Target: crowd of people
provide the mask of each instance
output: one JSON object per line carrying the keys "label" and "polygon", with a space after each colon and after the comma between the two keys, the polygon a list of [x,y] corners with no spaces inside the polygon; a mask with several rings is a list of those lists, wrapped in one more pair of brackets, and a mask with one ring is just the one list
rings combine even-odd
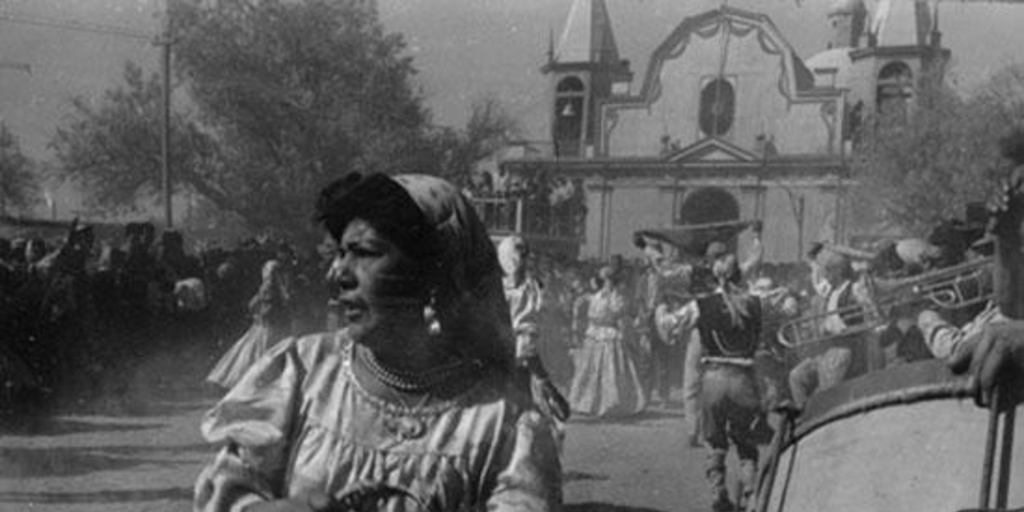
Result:
{"label": "crowd of people", "polygon": [[3,335],[0,344],[0,408],[5,416],[16,417],[25,412],[43,413],[54,407],[82,403],[118,411],[129,410],[140,404],[133,404],[130,391],[138,364],[161,350],[199,346],[211,354],[237,340],[251,320],[250,301],[259,289],[261,268],[269,259],[278,261],[291,291],[279,308],[288,319],[287,334],[319,330],[322,325],[327,292],[318,276],[325,261],[316,254],[301,258],[288,244],[266,238],[245,240],[231,249],[208,247],[189,255],[183,235],[171,230],[159,233],[151,223],[128,223],[118,238],[98,240],[91,227],[74,221],[65,233],[54,238],[0,239],[0,319]]}
{"label": "crowd of people", "polygon": [[[991,257],[994,245],[979,224],[946,222],[925,239],[896,240],[869,252],[818,243],[798,265],[772,265],[761,261],[760,223],[753,223],[751,253],[742,258],[723,241],[713,240],[689,255],[654,235],[636,236],[637,257],[598,262],[575,261],[531,251],[526,239],[511,235],[495,246],[472,202],[452,184],[426,175],[350,175],[326,188],[318,201],[318,219],[330,236],[317,250],[301,256],[289,243],[252,238],[231,249],[205,248],[189,256],[182,235],[139,222],[125,226],[122,242],[96,239],[91,229],[74,221],[60,240],[0,240],[0,309],[4,335],[0,347],[1,404],[7,414],[91,392],[106,398],[127,397],[135,364],[153,351],[186,343],[202,343],[215,354],[206,379],[227,393],[203,420],[203,435],[224,447],[197,482],[196,510],[321,510],[340,499],[386,500],[398,511],[416,504],[444,510],[477,507],[546,510],[560,501],[560,455],[569,418],[631,418],[653,409],[682,409],[688,444],[708,450],[706,472],[716,512],[742,507],[753,490],[760,449],[773,436],[768,413],[777,409],[799,410],[817,393],[867,372],[934,356],[966,366],[982,332],[990,352],[997,337],[984,327],[1001,319],[992,302],[959,311],[934,311],[927,300],[894,301],[920,274]],[[736,449],[743,493],[735,497],[725,489],[728,450]],[[975,293],[982,297],[992,282],[979,281]]]}
{"label": "crowd of people", "polygon": [[[984,224],[952,221],[938,225],[927,238],[890,241],[868,251],[822,243],[814,246],[803,263],[793,266],[768,265],[761,261],[760,226],[755,223],[750,255],[742,259],[721,242],[711,241],[699,256],[687,255],[658,237],[639,235],[634,239],[643,259],[629,263],[619,258],[605,265],[561,265],[538,258],[537,280],[553,298],[536,316],[539,324],[551,323],[535,343],[542,363],[552,367],[573,415],[596,418],[629,418],[657,406],[683,409],[689,444],[708,448],[707,471],[715,511],[744,507],[753,490],[760,449],[772,436],[768,413],[781,409],[800,410],[814,394],[866,373],[933,357],[945,359],[958,352],[962,354],[996,309],[983,299],[991,292],[990,270],[993,242],[984,235]],[[920,293],[921,276],[964,264],[980,278],[966,283],[971,306],[940,310],[930,296]],[[735,448],[740,462],[739,480],[744,492],[734,497],[727,491],[725,462],[729,448]]]}

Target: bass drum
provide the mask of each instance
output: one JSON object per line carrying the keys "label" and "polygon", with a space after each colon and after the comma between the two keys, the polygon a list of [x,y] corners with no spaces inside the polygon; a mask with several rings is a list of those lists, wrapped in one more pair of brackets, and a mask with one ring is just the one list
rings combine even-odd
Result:
{"label": "bass drum", "polygon": [[[864,375],[814,395],[790,429],[788,439],[776,439],[775,454],[767,461],[758,492],[757,508],[761,511],[838,512],[892,511],[907,512],[953,512],[978,507],[986,451],[989,411],[978,407],[967,393],[966,380],[952,375],[939,360],[926,360]],[[1016,439],[1007,453],[1011,455],[1007,506],[1011,508],[1024,507],[1024,418],[1014,424],[1011,437]],[[1000,462],[1005,447],[996,445],[992,494],[996,496]]]}

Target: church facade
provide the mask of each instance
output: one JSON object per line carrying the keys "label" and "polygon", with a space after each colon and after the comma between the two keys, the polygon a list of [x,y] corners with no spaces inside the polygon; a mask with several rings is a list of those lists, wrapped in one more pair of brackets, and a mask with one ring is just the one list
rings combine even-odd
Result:
{"label": "church facade", "polygon": [[[634,76],[629,62],[620,56],[612,29],[613,19],[604,0],[576,0],[558,46],[552,48],[542,70],[550,79],[547,99],[550,109],[548,150],[502,160],[502,172],[528,182],[539,176],[567,185],[577,196],[578,212],[558,221],[575,224],[556,233],[538,221],[518,224],[526,236],[555,234],[578,257],[595,258],[635,254],[632,242],[635,231],[735,220],[762,220],[767,261],[797,261],[815,241],[845,242],[849,234],[844,212],[849,208],[851,134],[863,116],[881,107],[911,108],[915,81],[932,64],[948,61],[949,52],[941,47],[932,6],[910,0],[893,0],[868,13],[862,0],[836,1],[828,15],[833,35],[825,50],[804,62],[767,15],[726,6],[686,17],[651,53],[642,76]],[[744,248],[749,232],[732,241]]]}

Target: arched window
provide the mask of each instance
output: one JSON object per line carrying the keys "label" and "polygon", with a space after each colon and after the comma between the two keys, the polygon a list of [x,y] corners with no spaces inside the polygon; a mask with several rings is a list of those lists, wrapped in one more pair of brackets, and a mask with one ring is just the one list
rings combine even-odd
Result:
{"label": "arched window", "polygon": [[583,82],[577,77],[571,76],[560,81],[556,89],[556,91],[560,93],[567,92],[583,92],[585,88]]}
{"label": "arched window", "polygon": [[559,81],[556,87],[554,110],[553,135],[555,142],[557,156],[580,156],[582,143],[586,104],[586,88],[581,78],[570,76]]}
{"label": "arched window", "polygon": [[879,73],[877,84],[877,106],[880,113],[901,116],[906,116],[907,104],[913,95],[913,74],[910,68],[906,63],[899,61],[894,61],[883,66]]}
{"label": "arched window", "polygon": [[701,93],[699,115],[700,128],[707,136],[720,136],[728,133],[733,123],[735,112],[735,93],[732,85],[726,79],[718,78],[705,85]]}

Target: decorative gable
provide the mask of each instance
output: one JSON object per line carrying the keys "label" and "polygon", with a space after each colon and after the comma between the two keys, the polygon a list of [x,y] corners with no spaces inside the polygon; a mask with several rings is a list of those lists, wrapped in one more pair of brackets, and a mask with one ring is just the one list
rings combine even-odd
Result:
{"label": "decorative gable", "polygon": [[760,160],[757,155],[732,144],[723,139],[715,138],[706,138],[670,154],[667,159],[672,162],[756,162]]}
{"label": "decorative gable", "polygon": [[701,155],[707,160],[735,158],[742,161],[759,154],[759,141],[772,140],[778,154],[814,156],[834,155],[839,151],[837,127],[842,126],[842,90],[814,87],[814,77],[767,16],[728,7],[723,7],[684,19],[651,56],[642,85],[636,95],[610,97],[597,102],[597,121],[596,154],[603,157],[651,157],[662,154],[666,139],[679,146],[696,148],[706,138],[720,139],[739,152],[724,150]]}

